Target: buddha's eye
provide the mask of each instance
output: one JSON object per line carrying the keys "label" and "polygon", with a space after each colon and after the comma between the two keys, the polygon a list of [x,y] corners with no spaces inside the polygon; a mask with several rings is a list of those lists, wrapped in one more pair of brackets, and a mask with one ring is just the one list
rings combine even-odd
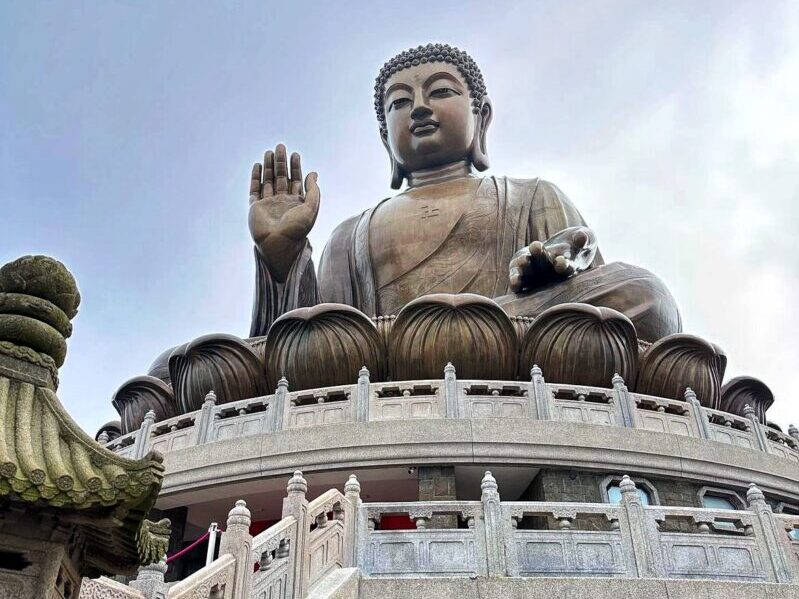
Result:
{"label": "buddha's eye", "polygon": [[399,109],[410,102],[410,98],[398,98],[389,103],[389,110],[394,110]]}
{"label": "buddha's eye", "polygon": [[451,88],[445,87],[434,88],[430,93],[431,97],[441,98],[448,97],[455,95],[459,95],[457,91]]}

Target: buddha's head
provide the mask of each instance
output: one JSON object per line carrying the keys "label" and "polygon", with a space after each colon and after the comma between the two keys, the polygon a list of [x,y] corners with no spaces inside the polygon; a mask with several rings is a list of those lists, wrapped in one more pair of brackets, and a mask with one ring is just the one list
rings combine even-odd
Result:
{"label": "buddha's head", "polygon": [[488,169],[486,134],[492,118],[492,110],[480,69],[471,57],[463,51],[445,44],[430,44],[404,51],[384,64],[376,80],[375,91],[375,106],[382,139],[391,159],[392,171],[391,187],[399,189],[404,179],[412,172],[467,160],[479,171]]}

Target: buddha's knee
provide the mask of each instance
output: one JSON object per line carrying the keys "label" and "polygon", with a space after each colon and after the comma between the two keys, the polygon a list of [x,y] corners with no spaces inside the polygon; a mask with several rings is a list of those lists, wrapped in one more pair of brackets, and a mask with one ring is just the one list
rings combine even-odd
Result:
{"label": "buddha's knee", "polygon": [[[623,263],[613,263],[596,269],[597,285],[595,292],[590,294],[590,298],[575,300],[616,309],[626,315],[634,324],[639,338],[650,343],[668,335],[681,332],[682,326],[680,313],[674,298],[662,280],[648,270]],[[608,273],[599,273],[603,269],[608,269]]]}

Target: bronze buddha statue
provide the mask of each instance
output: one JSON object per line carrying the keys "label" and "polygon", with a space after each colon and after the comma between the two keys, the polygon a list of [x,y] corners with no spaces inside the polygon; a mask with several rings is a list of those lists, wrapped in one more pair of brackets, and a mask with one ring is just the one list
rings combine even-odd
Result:
{"label": "bronze buddha statue", "polygon": [[337,226],[322,254],[318,274],[314,270],[308,236],[317,216],[321,197],[315,172],[303,179],[299,154],[288,156],[283,144],[265,154],[263,163],[253,167],[250,191],[249,225],[255,243],[256,287],[251,336],[265,335],[273,320],[294,308],[325,302],[348,304],[369,315],[393,315],[414,298],[435,293],[473,293],[492,298],[511,316],[535,316],[550,307],[570,301],[615,309],[633,321],[639,338],[650,343],[682,330],[677,304],[664,284],[648,270],[621,263],[604,264],[595,235],[566,195],[554,185],[544,180],[475,176],[488,168],[487,133],[494,113],[480,69],[467,53],[444,44],[430,44],[405,51],[384,64],[375,84],[375,105],[381,137],[391,161],[391,187],[403,191]]}

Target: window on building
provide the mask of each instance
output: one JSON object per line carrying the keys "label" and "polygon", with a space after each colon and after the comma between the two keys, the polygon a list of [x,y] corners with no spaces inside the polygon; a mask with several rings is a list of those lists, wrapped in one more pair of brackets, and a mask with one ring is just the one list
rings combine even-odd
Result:
{"label": "window on building", "polygon": [[[799,506],[788,504],[784,503],[778,504],[777,509],[777,513],[781,513],[793,515],[799,515]],[[799,541],[799,529],[795,528],[787,533],[792,540]]]}
{"label": "window on building", "polygon": [[[744,503],[740,496],[734,492],[723,489],[719,489],[708,487],[703,487],[699,493],[700,502],[702,506],[707,509],[732,510],[740,510],[744,508]],[[713,523],[712,528],[717,531],[722,531],[739,532],[738,526],[732,522],[717,521]]]}

